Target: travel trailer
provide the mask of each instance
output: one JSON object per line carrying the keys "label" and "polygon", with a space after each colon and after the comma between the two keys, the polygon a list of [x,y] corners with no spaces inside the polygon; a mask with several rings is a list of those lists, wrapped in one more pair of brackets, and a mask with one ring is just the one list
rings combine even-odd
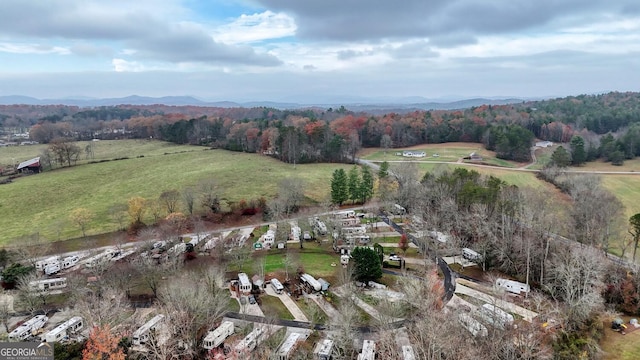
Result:
{"label": "travel trailer", "polygon": [[36,316],[28,320],[9,333],[8,337],[9,341],[23,341],[34,335],[39,329],[43,328],[48,320],[48,317],[44,315],[36,315]]}
{"label": "travel trailer", "polygon": [[159,324],[161,323],[165,316],[161,314],[154,317],[137,330],[134,333],[132,337],[134,345],[142,345],[149,341],[151,335],[151,331],[156,330]]}
{"label": "travel trailer", "polygon": [[203,348],[210,350],[216,348],[222,344],[226,339],[234,333],[234,323],[230,321],[225,321],[214,330],[209,332],[206,336],[203,341]]}
{"label": "travel trailer", "polygon": [[76,316],[57,326],[57,327],[45,334],[44,340],[47,342],[58,342],[67,339],[70,335],[78,333],[83,327],[83,320],[80,316]]}
{"label": "travel trailer", "polygon": [[521,294],[530,292],[530,289],[529,285],[515,281],[500,278],[496,280],[496,285],[501,288],[512,293],[520,295]]}
{"label": "travel trailer", "polygon": [[314,360],[331,360],[332,358],[333,345],[333,341],[329,339],[324,339],[317,343],[313,353],[314,355]]}

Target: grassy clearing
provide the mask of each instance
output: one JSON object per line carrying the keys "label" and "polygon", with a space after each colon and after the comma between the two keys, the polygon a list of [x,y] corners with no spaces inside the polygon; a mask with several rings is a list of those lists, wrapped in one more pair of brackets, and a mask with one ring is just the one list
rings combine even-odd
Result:
{"label": "grassy clearing", "polygon": [[419,169],[424,172],[430,172],[446,170],[451,171],[457,167],[462,167],[468,170],[474,170],[486,176],[493,175],[512,185],[515,185],[519,187],[534,187],[532,188],[545,187],[552,188],[551,185],[536,178],[535,173],[531,172],[507,170],[477,167],[459,164],[423,164],[425,163],[419,165]]}
{"label": "grassy clearing", "polygon": [[640,212],[640,175],[602,175],[602,184],[609,190],[622,202],[625,207],[625,224],[631,216],[639,212]]}
{"label": "grassy clearing", "polygon": [[306,298],[303,298],[295,302],[308,319],[313,321],[316,323],[321,323],[323,324],[328,322],[328,317],[320,307],[313,301]]}
{"label": "grassy clearing", "polygon": [[[0,228],[4,230],[0,236],[0,245],[21,236],[38,232],[44,238],[55,240],[59,231],[62,239],[81,236],[81,230],[70,222],[69,215],[73,209],[82,207],[91,210],[95,216],[89,225],[87,234],[91,235],[114,231],[119,225],[109,217],[109,208],[114,205],[126,203],[132,196],[141,196],[147,199],[156,199],[163,191],[171,189],[181,190],[189,186],[196,186],[200,181],[211,179],[217,183],[223,198],[229,201],[238,201],[242,199],[271,198],[276,194],[278,182],[284,178],[295,177],[302,179],[306,185],[306,196],[310,204],[323,201],[328,197],[331,174],[338,166],[347,169],[347,165],[329,164],[289,165],[265,156],[219,150],[206,150],[201,147],[186,147],[197,151],[168,153],[185,147],[167,147],[163,149],[159,141],[155,151],[169,154],[84,165],[61,169],[19,179],[10,184],[0,186]],[[129,148],[130,153],[138,153]]]}
{"label": "grassy clearing", "polygon": [[[615,332],[610,329],[610,324],[608,321],[605,325],[605,333],[603,338],[600,342],[600,345],[604,353],[603,359],[608,360],[633,360],[638,359],[640,352],[640,330],[636,330],[625,335]],[[625,316],[621,317],[625,322],[625,324],[629,324],[630,316]]]}
{"label": "grassy clearing", "polygon": [[[484,149],[483,144],[473,143],[446,143],[442,144],[423,144],[404,148],[390,149],[385,152],[382,148],[371,148],[365,149],[359,153],[359,156],[364,159],[376,161],[388,161],[412,159],[423,162],[434,161],[447,161],[454,162],[463,157],[468,156],[471,152],[475,152],[484,157],[495,157],[495,153]],[[426,151],[426,157],[422,158],[406,158],[396,155],[396,153],[401,153],[405,150],[420,151]],[[435,153],[439,156],[434,157]]]}
{"label": "grassy clearing", "polygon": [[261,302],[260,306],[265,316],[288,320],[294,320],[294,318],[287,308],[278,297],[268,295],[264,295],[260,297]]}

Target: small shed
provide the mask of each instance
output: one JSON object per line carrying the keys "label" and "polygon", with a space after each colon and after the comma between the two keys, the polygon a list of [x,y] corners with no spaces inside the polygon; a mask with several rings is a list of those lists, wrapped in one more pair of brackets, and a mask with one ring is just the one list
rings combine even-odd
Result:
{"label": "small shed", "polygon": [[25,161],[22,162],[18,165],[17,170],[22,173],[32,172],[33,173],[38,173],[42,171],[42,168],[40,162],[40,157],[37,157],[32,159]]}
{"label": "small shed", "polygon": [[327,291],[330,286],[330,283],[322,278],[318,278],[317,280],[321,285],[321,290],[323,291]]}
{"label": "small shed", "polygon": [[264,287],[264,280],[257,274],[252,277],[252,281],[253,285],[257,287],[262,290]]}

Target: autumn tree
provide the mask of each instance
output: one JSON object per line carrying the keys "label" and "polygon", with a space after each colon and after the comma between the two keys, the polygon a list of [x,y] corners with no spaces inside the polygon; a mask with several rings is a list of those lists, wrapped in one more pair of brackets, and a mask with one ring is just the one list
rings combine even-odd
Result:
{"label": "autumn tree", "polygon": [[173,189],[169,190],[163,192],[159,197],[160,202],[166,209],[167,213],[172,213],[178,211],[178,206],[180,199],[180,194],[177,190]]}
{"label": "autumn tree", "polygon": [[406,252],[409,248],[409,244],[408,240],[407,235],[403,233],[400,238],[399,242],[398,243],[398,248],[402,250],[403,251],[403,255],[406,255]]}
{"label": "autumn tree", "polygon": [[71,139],[63,138],[58,138],[51,141],[49,147],[50,151],[54,154],[57,162],[61,165],[67,164],[69,166],[76,163],[79,158],[82,151]]}
{"label": "autumn tree", "polygon": [[111,328],[107,325],[103,326],[94,326],[91,330],[84,349],[82,353],[83,360],[124,360],[125,356],[123,349],[119,347],[120,338],[113,334]]}
{"label": "autumn tree", "polygon": [[217,185],[215,181],[211,179],[201,181],[198,185],[198,191],[200,195],[200,201],[201,205],[212,213],[216,213],[220,211],[220,198],[219,194],[220,192]]}
{"label": "autumn tree", "polygon": [[331,183],[331,202],[338,205],[342,205],[349,198],[349,194],[348,181],[347,175],[344,169],[336,169],[333,173]]}
{"label": "autumn tree", "polygon": [[135,196],[128,200],[128,208],[127,210],[131,220],[132,224],[137,225],[143,224],[143,219],[145,214],[147,210],[147,204],[146,199],[139,196]]}
{"label": "autumn tree", "polygon": [[93,212],[85,208],[77,208],[71,211],[70,220],[80,228],[82,232],[83,237],[86,237],[86,230],[89,223],[93,220],[94,216]]}

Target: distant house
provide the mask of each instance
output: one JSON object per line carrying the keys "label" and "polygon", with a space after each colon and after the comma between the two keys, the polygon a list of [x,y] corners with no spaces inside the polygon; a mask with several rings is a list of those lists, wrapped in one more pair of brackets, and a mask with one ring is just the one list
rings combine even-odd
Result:
{"label": "distant house", "polygon": [[40,162],[40,157],[37,157],[20,163],[16,169],[20,172],[25,173],[29,172],[38,173],[42,171],[42,168]]}
{"label": "distant house", "polygon": [[549,141],[538,141],[540,142],[536,142],[535,146],[538,147],[544,148],[553,146],[553,142]]}
{"label": "distant house", "polygon": [[481,156],[475,152],[472,152],[469,156],[469,160],[476,161],[481,161],[483,160],[482,156]]}
{"label": "distant house", "polygon": [[425,157],[426,155],[427,154],[423,151],[403,151],[402,156],[405,157]]}

